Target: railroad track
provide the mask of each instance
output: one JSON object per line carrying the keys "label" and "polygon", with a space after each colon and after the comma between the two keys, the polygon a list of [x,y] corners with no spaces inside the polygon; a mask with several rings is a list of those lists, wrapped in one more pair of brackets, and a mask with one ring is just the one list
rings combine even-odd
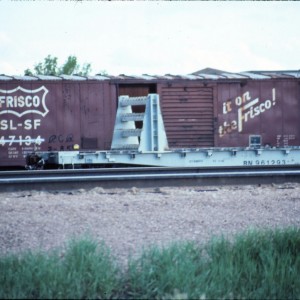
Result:
{"label": "railroad track", "polygon": [[101,186],[106,188],[129,187],[152,187],[167,186],[190,185],[207,185],[230,184],[262,184],[292,182],[300,182],[300,168],[259,168],[237,169],[226,168],[220,169],[180,168],[166,168],[148,167],[146,168],[121,168],[99,169],[50,170],[30,171],[8,171],[0,172],[0,191],[29,190],[65,190],[77,188],[92,188],[96,186]]}

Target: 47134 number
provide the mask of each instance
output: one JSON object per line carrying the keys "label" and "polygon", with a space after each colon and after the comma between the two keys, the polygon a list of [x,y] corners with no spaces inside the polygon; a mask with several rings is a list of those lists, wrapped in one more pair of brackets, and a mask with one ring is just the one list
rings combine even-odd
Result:
{"label": "47134 number", "polygon": [[32,144],[42,145],[40,144],[45,140],[40,137],[42,136],[35,137],[37,138],[32,138],[32,137],[28,135],[24,136],[20,135],[19,136],[13,135],[11,135],[7,137],[3,136],[0,137],[0,146],[8,146],[17,145],[24,146],[22,145],[29,146]]}

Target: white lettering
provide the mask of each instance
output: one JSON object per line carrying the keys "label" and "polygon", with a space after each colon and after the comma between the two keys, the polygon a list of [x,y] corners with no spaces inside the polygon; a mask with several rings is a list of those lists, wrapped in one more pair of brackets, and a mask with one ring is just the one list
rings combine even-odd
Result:
{"label": "white lettering", "polygon": [[7,120],[1,120],[0,123],[0,130],[7,130],[8,128],[8,124]]}
{"label": "white lettering", "polygon": [[41,125],[41,119],[33,119],[35,120],[27,119],[23,122],[25,123],[17,123],[12,120],[7,120],[3,119],[5,120],[0,120],[0,130],[17,130],[17,128],[22,128],[25,130],[30,130],[34,129],[34,130],[38,129]]}
{"label": "white lettering", "polygon": [[34,129],[37,129],[41,124],[41,120],[40,119],[36,119],[32,121],[34,121]]}
{"label": "white lettering", "polygon": [[273,105],[277,104],[276,103],[276,91],[274,87],[272,90],[272,97]]}
{"label": "white lettering", "polygon": [[223,103],[223,114],[227,114],[226,103]]}
{"label": "white lettering", "polygon": [[259,102],[259,99],[257,98],[244,106],[238,109],[238,132],[241,132],[243,129],[243,123],[258,116],[267,110],[271,109],[272,105],[272,103],[270,100],[266,100],[266,101],[260,104],[255,107],[253,106]]}
{"label": "white lettering", "polygon": [[248,91],[244,93],[243,96],[243,103],[245,103],[251,99],[250,94],[250,92]]}
{"label": "white lettering", "polygon": [[13,120],[9,120],[9,129],[11,130],[15,130],[18,128],[14,126]]}
{"label": "white lettering", "polygon": [[269,99],[262,101],[258,98],[251,100],[250,92],[248,91],[244,93],[240,96],[237,96],[234,101],[230,100],[223,102],[222,111],[223,114],[227,114],[230,111],[232,111],[232,104],[238,106],[237,113],[237,119],[230,122],[226,121],[219,126],[219,136],[221,137],[230,132],[237,129],[239,133],[242,132],[244,123],[255,118],[261,114],[271,109],[276,103],[276,89],[272,87],[271,96]]}
{"label": "white lettering", "polygon": [[239,106],[242,104],[242,97],[237,97],[235,100],[236,105]]}
{"label": "white lettering", "polygon": [[38,107],[39,106],[41,101],[40,102],[40,98],[36,95],[35,95],[32,100],[32,103],[34,107]]}
{"label": "white lettering", "polygon": [[243,119],[246,123],[248,120],[248,113],[244,114],[243,112],[247,110],[249,108],[253,106],[258,103],[259,99],[258,98],[248,103],[244,106],[238,109],[238,131],[241,132],[243,128]]}
{"label": "white lettering", "polygon": [[3,106],[1,105],[5,103],[5,96],[0,96],[0,108]]}
{"label": "white lettering", "polygon": [[18,107],[24,107],[25,103],[24,102],[24,97],[23,96],[19,96],[18,99]]}
{"label": "white lettering", "polygon": [[[0,145],[2,146],[6,146],[4,145],[8,144],[8,146],[12,146],[14,143],[15,145],[17,144],[21,146],[24,144],[27,146],[30,146],[31,144],[40,145],[46,140],[40,137],[40,135],[35,138],[33,138],[30,136],[26,136],[18,135],[20,136],[11,135],[7,137],[3,136],[0,137]],[[11,147],[7,149],[12,151],[17,149],[15,147]]]}
{"label": "white lettering", "polygon": [[28,108],[32,106],[31,102],[32,98],[31,96],[26,96],[25,100],[26,106],[27,108],[28,106]]}
{"label": "white lettering", "polygon": [[8,114],[12,114],[18,117],[22,117],[24,115],[33,113],[41,115],[45,117],[49,111],[46,105],[46,95],[48,94],[48,90],[43,86],[34,90],[30,89],[26,89],[20,86],[14,89],[6,90],[0,89],[0,115]]}
{"label": "white lettering", "polygon": [[7,96],[6,99],[6,106],[7,108],[14,107],[13,104],[13,97],[11,96]]}
{"label": "white lettering", "polygon": [[272,102],[270,100],[266,100],[265,103],[265,107],[267,110],[271,108],[272,106]]}
{"label": "white lettering", "polygon": [[29,130],[32,129],[32,123],[30,119],[26,119],[24,122],[24,128],[25,130]]}
{"label": "white lettering", "polygon": [[29,95],[24,98],[24,96],[18,96],[20,97],[14,96],[0,96],[0,101],[1,107],[12,108],[21,108],[25,107],[28,108],[35,107],[39,107],[41,103],[40,97],[36,95],[33,97]]}
{"label": "white lettering", "polygon": [[232,131],[237,129],[237,123],[236,121],[232,121],[229,125],[226,121],[222,124],[224,125],[219,126],[219,136],[221,137],[228,133],[231,133]]}

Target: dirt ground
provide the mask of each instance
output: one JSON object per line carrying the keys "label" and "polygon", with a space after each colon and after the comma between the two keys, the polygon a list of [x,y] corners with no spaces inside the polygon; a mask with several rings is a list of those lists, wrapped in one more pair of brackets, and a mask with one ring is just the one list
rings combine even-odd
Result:
{"label": "dirt ground", "polygon": [[173,187],[140,189],[134,188],[128,189],[104,189],[100,187],[87,191],[81,189],[67,193],[30,192],[0,193],[0,253],[17,252],[30,249],[48,250],[54,248],[61,247],[72,238],[88,234],[98,241],[103,241],[110,247],[112,252],[120,261],[125,263],[129,255],[139,255],[143,248],[153,244],[160,245],[166,245],[173,241],[184,241],[191,240],[203,243],[213,236],[223,234],[229,236],[251,228],[268,228],[294,226],[300,227],[300,184],[292,183],[281,185],[202,187]]}

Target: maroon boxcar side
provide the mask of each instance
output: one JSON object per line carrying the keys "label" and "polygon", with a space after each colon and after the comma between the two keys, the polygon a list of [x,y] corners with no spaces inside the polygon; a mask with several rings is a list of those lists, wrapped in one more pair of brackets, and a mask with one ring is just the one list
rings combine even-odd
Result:
{"label": "maroon boxcar side", "polygon": [[233,147],[245,147],[249,146],[251,136],[260,136],[260,141],[262,146],[282,147],[300,145],[300,90],[299,81],[291,79],[271,79],[269,80],[250,80],[242,84],[238,83],[219,83],[217,89],[217,113],[218,127],[216,133],[216,141],[215,146],[224,147],[228,146]]}
{"label": "maroon boxcar side", "polygon": [[81,149],[110,149],[116,109],[116,98],[115,89],[108,81],[84,80],[66,80],[62,78],[55,80],[45,78],[41,80],[34,78],[22,77],[21,79],[5,80],[0,80],[0,166],[25,166],[25,155],[36,150],[46,151],[51,150],[72,150],[74,145],[78,144]]}

